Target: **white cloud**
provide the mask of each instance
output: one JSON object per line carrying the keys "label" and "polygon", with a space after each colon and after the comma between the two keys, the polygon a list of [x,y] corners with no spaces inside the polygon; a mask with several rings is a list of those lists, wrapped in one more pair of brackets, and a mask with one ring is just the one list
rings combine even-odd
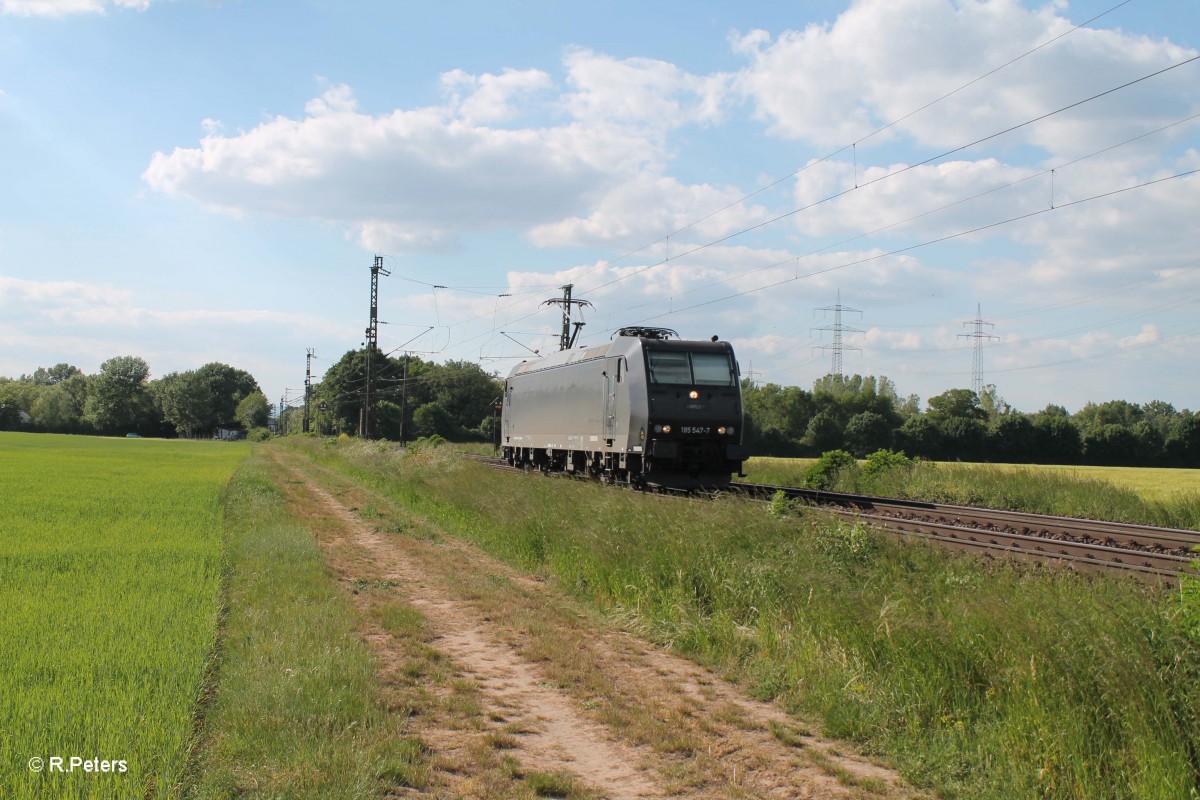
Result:
{"label": "white cloud", "polygon": [[102,14],[107,12],[109,8],[145,11],[153,0],[0,0],[0,14],[29,17],[37,16],[60,17],[83,13]]}
{"label": "white cloud", "polygon": [[[662,175],[668,160],[665,135],[678,126],[720,122],[728,78],[722,75],[695,76],[669,63],[645,58],[620,59],[576,49],[565,56],[567,90],[556,93],[552,77],[536,68],[476,76],[457,69],[440,76],[445,104],[375,115],[361,112],[350,86],[334,84],[306,104],[302,119],[278,116],[238,135],[222,136],[220,123],[204,120],[205,136],[197,146],[156,153],[142,177],[151,188],[197,201],[213,209],[235,214],[264,213],[347,225],[365,247],[401,250],[448,247],[464,231],[509,227],[530,231],[530,240],[541,246],[576,245],[648,236],[668,225],[680,226],[741,196],[738,189],[687,185]],[[698,229],[700,233],[723,230],[761,216],[761,210],[742,208]],[[535,116],[555,122],[518,126],[518,119]]]}
{"label": "white cloud", "polygon": [[1135,335],[1123,337],[1118,340],[1118,346],[1124,349],[1151,344],[1160,341],[1161,335],[1159,327],[1153,324],[1143,324],[1139,333]]}
{"label": "white cloud", "polygon": [[549,75],[542,71],[534,69],[522,70],[505,70],[500,75],[486,74],[476,76],[457,69],[442,75],[442,88],[450,97],[450,104],[456,111],[459,118],[466,123],[473,125],[508,121],[520,115],[519,100],[525,100],[553,88],[553,82]]}
{"label": "white cloud", "polygon": [[[807,235],[822,236],[889,229],[881,233],[931,239],[966,230],[1048,205],[1050,196],[1048,179],[1026,180],[1042,170],[1004,164],[993,157],[976,161],[955,161],[911,167],[902,163],[860,169],[855,176],[852,163],[840,161],[814,162],[796,177],[796,207],[811,206],[795,216],[796,226]],[[842,197],[822,202],[843,192]]]}
{"label": "white cloud", "polygon": [[591,125],[632,124],[643,128],[664,131],[690,123],[707,124],[721,122],[732,76],[719,73],[703,76],[692,74],[669,62],[648,58],[619,59],[581,48],[567,55],[568,82],[575,90],[563,98],[563,103],[574,118]]}
{"label": "white cloud", "polygon": [[[887,123],[900,118],[1069,29],[1074,25],[1052,6],[1030,9],[1015,0],[961,0],[952,5],[940,0],[858,0],[833,23],[782,33],[774,39],[762,30],[732,37],[733,48],[752,62],[735,79],[736,88],[753,101],[756,115],[778,136],[805,140],[827,148],[851,144]],[[937,147],[959,146],[1188,58],[1196,53],[1168,42],[1111,29],[1082,29],[902,122],[871,142],[887,141],[902,133],[921,145]],[[1141,84],[1136,91],[1120,93],[1004,137],[1002,147],[1031,144],[1060,155],[1084,152],[1099,139],[1130,132],[1149,120],[1163,124],[1186,115],[1200,103],[1200,89],[1185,68]]]}
{"label": "white cloud", "polygon": [[[604,194],[586,217],[576,216],[533,227],[528,234],[529,241],[540,247],[609,243],[626,246],[640,245],[687,226],[675,241],[674,253],[688,249],[690,242],[707,241],[746,227],[767,218],[766,208],[739,203],[745,192],[735,187],[718,188],[707,184],[687,185],[671,177],[643,171]],[[697,220],[728,206],[734,206],[720,214],[693,224]],[[665,241],[660,247],[662,257],[669,255]]]}
{"label": "white cloud", "polygon": [[131,292],[104,285],[87,284],[74,281],[35,281],[0,275],[0,307],[20,308],[35,304],[40,307],[78,308],[97,305],[120,306],[131,302]]}
{"label": "white cloud", "polygon": [[255,309],[229,310],[197,309],[156,309],[139,306],[134,292],[104,284],[91,284],[74,281],[36,281],[0,275],[0,308],[8,309],[10,317],[22,316],[31,324],[48,321],[56,324],[103,326],[107,328],[127,328],[151,325],[170,328],[195,325],[248,326],[263,324],[294,326],[310,331],[342,332],[341,326],[331,327],[328,322],[306,315]]}
{"label": "white cloud", "polygon": [[877,350],[921,350],[925,345],[919,333],[912,331],[886,331],[876,327],[872,327],[864,332],[852,335],[849,339],[850,344],[864,349],[869,348]]}
{"label": "white cloud", "polygon": [[472,95],[451,108],[430,107],[372,116],[357,110],[353,95],[346,86],[334,86],[306,105],[306,117],[296,120],[280,116],[236,136],[207,135],[197,147],[155,153],[143,177],[152,189],[193,199],[213,209],[239,214],[253,212],[347,224],[366,242],[443,243],[458,232],[508,226],[524,228],[570,212],[586,211],[588,200],[639,169],[654,153],[639,136],[590,129],[574,122],[554,127],[509,129],[477,126],[456,115],[459,109],[472,107]]}

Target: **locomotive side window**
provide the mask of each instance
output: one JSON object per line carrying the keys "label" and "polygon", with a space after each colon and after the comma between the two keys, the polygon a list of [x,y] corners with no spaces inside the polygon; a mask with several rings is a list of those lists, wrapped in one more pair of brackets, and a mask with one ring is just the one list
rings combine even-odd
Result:
{"label": "locomotive side window", "polygon": [[730,359],[725,353],[691,353],[695,384],[700,385],[723,386],[734,386],[735,380]]}
{"label": "locomotive side window", "polygon": [[692,384],[692,379],[688,355],[684,352],[676,352],[648,350],[647,352],[651,381],[657,384]]}

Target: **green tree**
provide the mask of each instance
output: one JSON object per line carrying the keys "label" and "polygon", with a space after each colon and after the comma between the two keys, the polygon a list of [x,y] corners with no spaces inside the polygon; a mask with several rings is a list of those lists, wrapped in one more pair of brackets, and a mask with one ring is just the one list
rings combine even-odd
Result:
{"label": "green tree", "polygon": [[32,407],[39,393],[38,387],[27,380],[14,380],[7,378],[0,378],[0,404],[4,404],[12,409],[31,413]]}
{"label": "green tree", "polygon": [[988,384],[982,388],[979,398],[979,405],[988,420],[996,417],[1007,416],[1018,412],[1000,396],[994,384]]}
{"label": "green tree", "polygon": [[157,428],[153,405],[147,389],[149,367],[143,359],[135,356],[120,356],[109,359],[101,365],[100,372],[89,380],[87,401],[84,417],[101,433],[119,434],[129,432],[147,433]]}
{"label": "green tree", "polygon": [[1130,430],[1136,440],[1136,444],[1131,463],[1141,466],[1154,466],[1159,465],[1163,462],[1165,437],[1158,427],[1151,420],[1144,417],[1143,419],[1133,425]]}
{"label": "green tree", "polygon": [[1048,406],[1046,410],[1035,415],[1033,422],[1036,446],[1034,459],[1037,463],[1056,464],[1078,464],[1082,454],[1082,438],[1078,429],[1070,419],[1066,411],[1059,406]]}
{"label": "green tree", "polygon": [[1170,434],[1173,425],[1180,415],[1173,405],[1167,402],[1159,400],[1154,400],[1142,405],[1143,420],[1154,427],[1161,439],[1165,441]]}
{"label": "green tree", "polygon": [[237,409],[240,402],[248,396],[260,390],[257,381],[247,372],[219,362],[213,362],[196,369],[196,377],[202,384],[209,400],[211,412],[209,428],[213,429],[220,425],[237,423]]}
{"label": "green tree", "polygon": [[65,381],[74,376],[83,374],[79,368],[66,363],[61,363],[49,368],[38,367],[28,379],[33,383],[40,385],[54,385]]}
{"label": "green tree", "polygon": [[967,389],[952,389],[928,399],[929,414],[936,419],[957,418],[963,419],[982,420],[987,417],[986,411],[981,408],[979,398],[974,391]]}
{"label": "green tree", "polygon": [[1130,427],[1121,424],[1111,423],[1095,427],[1083,435],[1083,452],[1086,463],[1101,465],[1132,465],[1135,461],[1135,454],[1138,443],[1136,437]]}
{"label": "green tree", "polygon": [[235,414],[236,420],[247,430],[266,426],[270,416],[270,403],[261,391],[254,391],[246,396],[238,403]]}
{"label": "green tree", "polygon": [[1166,456],[1171,463],[1176,466],[1193,468],[1200,467],[1200,415],[1189,415],[1185,413],[1178,417],[1173,424],[1164,446]]}
{"label": "green tree", "polygon": [[151,392],[164,419],[175,428],[178,435],[189,438],[210,433],[213,426],[213,411],[207,384],[193,370],[181,373],[170,373],[151,384]]}
{"label": "green tree", "polygon": [[794,456],[805,451],[803,443],[809,422],[815,411],[811,393],[797,387],[785,387],[771,383],[756,387],[746,379],[742,387],[743,396],[745,443],[757,455]]}
{"label": "green tree", "polygon": [[455,422],[464,429],[476,429],[481,420],[491,416],[491,403],[502,395],[502,383],[495,377],[486,373],[478,364],[465,361],[451,361],[441,365],[429,365],[427,381],[432,392],[431,400],[441,405]]}
{"label": "green tree", "polygon": [[58,432],[75,432],[81,427],[83,410],[78,403],[75,396],[65,383],[56,383],[44,387],[33,405],[32,414],[34,421],[41,429]]}
{"label": "green tree", "polygon": [[1120,399],[1097,404],[1090,402],[1071,417],[1083,434],[1087,435],[1105,426],[1114,425],[1130,428],[1144,417],[1143,407]]}
{"label": "green tree", "polygon": [[856,456],[861,458],[870,453],[892,447],[892,427],[882,415],[868,410],[852,416],[847,424],[844,433],[846,447]]}
{"label": "green tree", "polygon": [[844,435],[844,430],[835,411],[826,410],[818,413],[811,418],[806,430],[806,440],[810,446],[820,451],[833,450],[843,443]]}
{"label": "green tree", "polygon": [[1016,413],[995,417],[990,427],[988,438],[994,458],[998,461],[1006,463],[1031,463],[1038,460],[1038,443],[1037,431],[1032,420],[1024,414]]}
{"label": "green tree", "polygon": [[463,434],[461,428],[446,409],[437,403],[426,403],[414,411],[411,430],[413,438],[426,437],[437,435],[447,439],[461,439]]}
{"label": "green tree", "polygon": [[896,447],[907,453],[929,459],[940,459],[944,452],[944,436],[936,422],[927,415],[909,417],[895,432],[894,438]]}
{"label": "green tree", "polygon": [[984,460],[987,455],[986,449],[987,431],[984,425],[979,419],[965,416],[953,416],[934,421],[942,433],[945,458],[970,461]]}

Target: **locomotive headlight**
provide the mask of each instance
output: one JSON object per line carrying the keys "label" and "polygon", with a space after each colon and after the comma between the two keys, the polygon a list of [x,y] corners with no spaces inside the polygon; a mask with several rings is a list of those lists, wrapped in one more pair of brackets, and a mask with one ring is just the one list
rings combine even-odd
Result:
{"label": "locomotive headlight", "polygon": [[689,394],[689,398],[694,400],[699,398],[699,392],[696,390],[692,390]]}
{"label": "locomotive headlight", "polygon": [[662,431],[660,432],[666,433],[670,433],[671,431],[671,426],[669,425],[663,425],[662,427],[661,425]]}
{"label": "locomotive headlight", "polygon": [[717,431],[719,435],[725,435],[727,432],[727,428],[723,426],[719,427],[718,427]]}
{"label": "locomotive headlight", "polygon": [[663,426],[660,424],[654,426],[654,432],[657,433],[662,433],[663,431]]}
{"label": "locomotive headlight", "polygon": [[734,435],[735,433],[735,429],[733,426],[729,426],[724,429],[724,432],[730,435]]}

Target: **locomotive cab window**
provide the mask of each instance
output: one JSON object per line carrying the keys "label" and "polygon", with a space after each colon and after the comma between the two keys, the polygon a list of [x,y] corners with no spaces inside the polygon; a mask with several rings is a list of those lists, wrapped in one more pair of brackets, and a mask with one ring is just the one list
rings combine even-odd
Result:
{"label": "locomotive cab window", "polygon": [[651,381],[657,384],[679,384],[688,385],[692,383],[691,369],[687,352],[662,351],[648,350],[647,352]]}
{"label": "locomotive cab window", "polygon": [[725,386],[736,386],[736,378],[731,360],[726,353],[691,353],[675,351],[664,351],[648,350],[647,355],[651,380],[655,384]]}
{"label": "locomotive cab window", "polygon": [[695,384],[699,385],[722,386],[732,386],[735,382],[734,374],[729,356],[723,353],[692,353],[691,357]]}

